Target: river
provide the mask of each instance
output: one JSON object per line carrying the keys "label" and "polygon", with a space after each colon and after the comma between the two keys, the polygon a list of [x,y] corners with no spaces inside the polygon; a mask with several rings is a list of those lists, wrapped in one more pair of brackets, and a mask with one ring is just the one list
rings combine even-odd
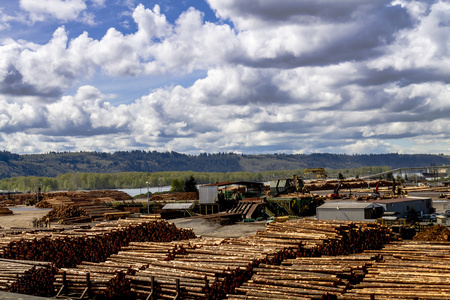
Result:
{"label": "river", "polygon": [[169,191],[171,188],[171,186],[163,186],[161,187],[150,187],[147,191],[147,187],[138,188],[128,189],[119,189],[117,190],[122,191],[128,194],[133,197],[137,195],[148,193],[146,192],[149,191],[152,193],[158,192],[162,192]]}

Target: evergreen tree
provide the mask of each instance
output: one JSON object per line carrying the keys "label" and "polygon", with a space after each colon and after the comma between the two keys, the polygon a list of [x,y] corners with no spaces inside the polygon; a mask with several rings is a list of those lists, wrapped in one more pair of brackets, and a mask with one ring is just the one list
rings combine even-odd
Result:
{"label": "evergreen tree", "polygon": [[184,191],[187,192],[194,192],[198,191],[197,187],[197,183],[194,177],[191,175],[184,183]]}

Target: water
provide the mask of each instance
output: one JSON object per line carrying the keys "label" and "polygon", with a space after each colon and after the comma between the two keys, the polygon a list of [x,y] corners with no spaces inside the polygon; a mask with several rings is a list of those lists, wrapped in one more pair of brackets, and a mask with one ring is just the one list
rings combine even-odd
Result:
{"label": "water", "polygon": [[147,190],[147,187],[138,188],[128,189],[119,189],[117,190],[122,191],[128,194],[133,197],[137,195],[143,194],[147,193],[148,190],[152,193],[158,192],[162,192],[169,191],[171,188],[171,186],[163,186],[161,187],[151,187]]}

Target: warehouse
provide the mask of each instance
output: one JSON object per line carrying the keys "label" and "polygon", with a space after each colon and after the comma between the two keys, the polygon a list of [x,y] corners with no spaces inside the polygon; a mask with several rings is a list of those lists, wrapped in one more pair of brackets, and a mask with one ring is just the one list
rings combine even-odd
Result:
{"label": "warehouse", "polygon": [[420,216],[424,214],[430,214],[434,212],[431,198],[413,197],[406,197],[404,198],[400,198],[386,199],[376,200],[373,202],[382,206],[385,211],[390,212],[397,212],[399,218],[403,218],[412,217],[417,215]]}
{"label": "warehouse", "polygon": [[353,202],[349,201],[343,202],[337,202],[331,201],[322,205],[317,208],[317,218],[323,220],[342,220],[361,221],[365,221],[374,220],[382,216],[383,212],[383,207],[379,204],[364,202]]}

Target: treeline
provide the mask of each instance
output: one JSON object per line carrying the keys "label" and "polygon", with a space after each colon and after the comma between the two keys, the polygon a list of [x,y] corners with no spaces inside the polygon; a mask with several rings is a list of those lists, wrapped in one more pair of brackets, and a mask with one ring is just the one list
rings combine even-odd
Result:
{"label": "treeline", "polygon": [[[418,167],[450,165],[450,157],[443,155],[420,154],[414,155],[392,153],[386,154],[351,155],[322,153],[304,154],[270,154],[252,155],[229,153],[224,153],[189,155],[174,152],[136,151],[119,151],[114,153],[92,152],[51,152],[44,154],[33,154],[19,155],[4,151],[0,152],[0,179],[4,178],[24,176],[53,177],[68,173],[106,173],[139,172],[152,173],[180,171],[185,172],[219,172],[224,173],[233,172],[248,172],[252,173],[269,172],[276,170],[293,170],[318,167],[336,170],[341,169],[355,169],[373,166],[384,166],[394,169],[404,167]],[[91,182],[90,186],[97,186]]]}
{"label": "treeline", "polygon": [[[46,192],[62,190],[87,190],[110,189],[140,188],[147,186],[147,182],[150,187],[171,186],[174,180],[186,182],[192,175],[198,184],[205,184],[218,182],[239,181],[251,181],[262,182],[282,178],[290,178],[295,174],[302,176],[304,169],[298,169],[294,170],[279,170],[260,172],[255,173],[249,172],[159,172],[152,173],[146,172],[93,173],[68,173],[52,177],[23,176],[8,178],[0,180],[0,190],[7,191],[36,192],[40,186],[42,192]],[[379,173],[390,170],[388,167],[365,167],[356,169],[325,169],[330,178],[337,178],[338,174],[340,173],[347,178]]]}

